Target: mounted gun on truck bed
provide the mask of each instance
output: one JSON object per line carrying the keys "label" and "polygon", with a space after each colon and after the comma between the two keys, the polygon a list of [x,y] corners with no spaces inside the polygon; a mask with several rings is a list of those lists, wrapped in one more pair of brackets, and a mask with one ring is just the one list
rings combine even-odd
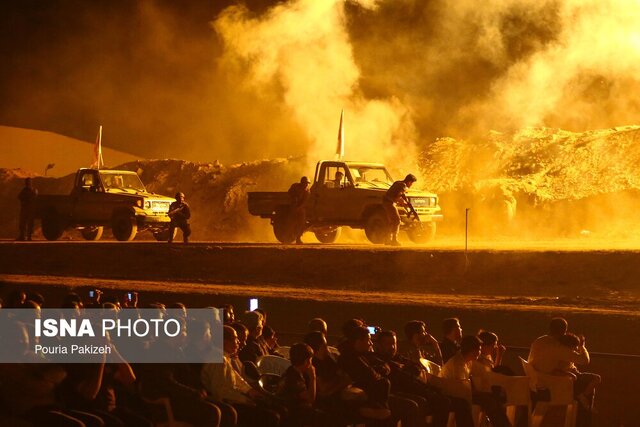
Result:
{"label": "mounted gun on truck bed", "polygon": [[149,193],[135,172],[99,169],[83,169],[76,173],[73,189],[69,195],[39,195],[36,202],[36,217],[41,219],[42,231],[46,239],[53,240],[60,238],[66,229],[77,228],[86,240],[98,240],[102,236],[104,227],[110,227],[115,238],[120,241],[132,241],[139,231],[151,231],[157,240],[168,240],[170,218],[168,214],[170,204],[176,200],[170,197]]}
{"label": "mounted gun on truck bed", "polygon": [[[390,225],[382,205],[383,196],[394,181],[383,164],[337,161],[321,161],[317,164],[311,191],[311,196],[306,206],[307,230],[313,232],[321,243],[331,243],[336,241],[340,234],[341,227],[346,226],[356,229],[364,229],[367,238],[374,244],[385,243],[390,233]],[[410,240],[416,243],[424,243],[434,238],[436,231],[436,222],[441,221],[442,217],[437,195],[423,191],[409,190],[407,196],[414,213],[407,207],[398,207],[402,222],[401,229],[407,232]],[[287,192],[248,192],[248,210],[253,215],[270,219],[277,240],[283,243],[292,243],[295,237],[289,223],[290,200]]]}

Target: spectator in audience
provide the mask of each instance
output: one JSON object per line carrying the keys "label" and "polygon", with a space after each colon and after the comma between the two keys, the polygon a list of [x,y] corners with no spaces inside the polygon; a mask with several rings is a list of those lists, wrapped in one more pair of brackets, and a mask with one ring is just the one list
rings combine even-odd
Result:
{"label": "spectator in audience", "polygon": [[41,308],[45,307],[44,306],[45,300],[42,294],[38,292],[30,292],[27,296],[27,300],[30,300],[36,303]]}
{"label": "spectator in audience", "polygon": [[[442,365],[442,355],[438,341],[426,331],[426,325],[423,321],[413,320],[405,324],[404,331],[406,340],[401,343],[399,347],[402,355],[415,363],[420,363],[420,358],[428,359],[438,364]],[[433,349],[433,354],[429,355],[423,347],[429,344]]]}
{"label": "spectator in audience", "polygon": [[19,290],[14,290],[9,293],[6,302],[6,308],[14,309],[17,308],[22,308],[22,307],[27,299],[25,291]]}
{"label": "spectator in audience", "polygon": [[313,354],[313,350],[307,344],[301,343],[295,343],[290,350],[290,356],[291,366],[283,373],[278,389],[278,395],[283,398],[289,411],[288,426],[295,427],[312,426],[323,427],[329,425],[335,425],[335,423],[330,421],[327,414],[315,408],[316,396],[316,375],[315,368],[312,362]]}
{"label": "spectator in audience", "polygon": [[[185,378],[189,378],[188,363],[147,363],[137,365],[139,368],[143,395],[153,399],[164,397],[169,398],[176,420],[187,422],[197,426],[220,426],[221,412],[216,405],[206,400],[207,392],[203,389],[194,388],[185,383]],[[153,342],[149,350],[149,355],[172,353],[178,360],[183,356],[182,343],[175,339],[167,339],[163,337]],[[183,322],[182,333],[183,341],[186,341],[186,329]],[[161,310],[159,306],[159,316]]]}
{"label": "spectator in audience", "polygon": [[478,337],[482,342],[481,353],[474,365],[477,365],[477,368],[485,368],[483,369],[506,375],[512,376],[516,374],[508,367],[503,365],[502,366],[503,356],[506,350],[506,347],[500,343],[497,334],[489,331],[481,331],[478,333]]}
{"label": "spectator in audience", "polygon": [[235,354],[230,354],[230,360],[232,365],[237,372],[241,374],[243,378],[247,379],[250,378],[246,375],[243,362],[239,359],[239,352],[245,347],[248,335],[248,329],[243,324],[239,322],[234,322],[231,326],[236,332],[239,341],[238,350]]}
{"label": "spectator in audience", "polygon": [[444,337],[440,345],[442,360],[443,365],[452,357],[460,351],[460,341],[462,337],[462,329],[458,318],[448,318],[443,321],[443,333]]}
{"label": "spectator in audience", "polygon": [[[529,362],[537,371],[548,374],[553,374],[561,370],[566,370],[571,364],[580,365],[589,365],[590,357],[585,345],[584,337],[580,338],[577,347],[571,348],[566,344],[570,342],[565,336],[568,330],[568,323],[563,317],[552,318],[549,324],[549,333],[538,338],[532,343],[528,358]],[[574,384],[574,390],[582,403],[578,406],[577,425],[581,427],[591,426],[591,415],[593,404],[593,391],[590,386],[593,381],[599,381],[590,375],[584,376]],[[592,392],[590,397],[585,395],[586,399],[579,396],[586,392]]]}
{"label": "spectator in audience", "polygon": [[[0,400],[2,404],[0,414],[0,425],[21,425],[76,427],[94,426],[99,427],[104,424],[100,418],[89,415],[75,414],[63,408],[56,398],[60,385],[66,376],[66,371],[61,365],[48,363],[5,363],[0,365]],[[21,356],[25,362],[29,361],[34,362],[41,358],[32,352],[26,326],[21,321],[6,325],[3,329],[1,350],[6,358],[8,351]]]}
{"label": "spectator in audience", "polygon": [[219,307],[219,308],[223,310],[223,323],[226,325],[232,325],[235,321],[235,316],[234,309],[233,305],[229,304],[225,304]]}
{"label": "spectator in audience", "polygon": [[260,425],[261,426],[274,427],[280,425],[280,418],[278,413],[259,404],[263,399],[261,393],[253,389],[231,365],[230,356],[238,351],[239,342],[236,331],[226,324],[223,328],[223,363],[210,363],[203,366],[201,375],[202,383],[210,396],[215,401],[230,403],[238,413],[238,425],[248,427]]}
{"label": "spectator in audience", "polygon": [[561,344],[560,339],[567,333],[568,327],[568,322],[563,318],[558,317],[551,320],[549,326],[549,333],[536,339],[531,346],[528,361],[537,371],[548,374],[552,374],[563,362],[570,362],[581,365],[587,365],[590,361],[589,354],[583,345],[577,353],[566,346]]}
{"label": "spectator in audience", "polygon": [[402,421],[403,426],[416,426],[421,425],[419,405],[414,401],[404,397],[390,394],[390,381],[388,377],[391,372],[391,367],[373,354],[371,337],[366,326],[359,326],[347,331],[347,340],[339,346],[340,354],[338,360],[339,366],[351,377],[356,387],[362,388],[375,406],[381,408],[390,408],[393,419]]}
{"label": "spectator in audience", "polygon": [[246,345],[239,351],[239,357],[242,362],[251,362],[256,364],[258,359],[262,356],[269,354],[269,350],[263,340],[261,340],[263,328],[263,316],[257,312],[253,311],[251,312],[246,312],[242,318],[242,323],[248,328],[248,335]]}
{"label": "spectator in audience", "polygon": [[[421,409],[421,420],[428,415],[433,415],[433,426],[446,426],[451,406],[450,400],[426,384],[431,375],[425,373],[420,361],[416,362],[397,354],[397,338],[394,331],[386,330],[376,334],[375,355],[388,364],[391,370],[389,377],[391,384],[391,393],[408,398],[418,403]],[[425,325],[421,322],[411,324],[416,326],[422,323],[422,332]]]}
{"label": "spectator in audience", "polygon": [[[480,355],[482,342],[477,336],[465,336],[461,341],[461,346],[460,351],[449,359],[442,368],[441,377],[450,379],[461,380],[471,380],[471,369],[473,362],[477,360]],[[493,427],[509,427],[510,424],[506,416],[506,412],[504,408],[495,396],[490,393],[483,393],[473,391],[473,402],[481,406],[491,421]]]}
{"label": "spectator in audience", "polygon": [[374,419],[385,419],[389,417],[388,409],[373,408],[371,404],[367,402],[367,397],[363,390],[352,386],[351,378],[343,371],[339,367],[337,363],[330,355],[325,335],[319,331],[314,331],[306,334],[303,341],[310,346],[314,353],[312,361],[316,371],[317,400],[319,407],[344,419],[352,419],[356,412],[364,417]]}
{"label": "spectator in audience", "polygon": [[277,350],[279,346],[277,339],[276,331],[268,325],[264,325],[263,330],[262,336],[264,339],[264,343],[266,344],[269,354],[281,357],[285,357],[281,354]]}
{"label": "spectator in audience", "polygon": [[[576,379],[574,386],[574,393],[578,401],[582,404],[585,409],[591,410],[593,405],[593,398],[596,386],[601,383],[601,376],[596,374],[580,372],[573,361],[562,360],[552,374],[569,375]],[[576,353],[580,353],[585,346],[585,340],[583,336],[578,336],[568,331],[565,335],[559,338],[560,343]]]}
{"label": "spectator in audience", "polygon": [[316,331],[321,332],[326,338],[328,329],[327,324],[322,318],[314,318],[309,321],[308,326],[308,332],[312,332]]}

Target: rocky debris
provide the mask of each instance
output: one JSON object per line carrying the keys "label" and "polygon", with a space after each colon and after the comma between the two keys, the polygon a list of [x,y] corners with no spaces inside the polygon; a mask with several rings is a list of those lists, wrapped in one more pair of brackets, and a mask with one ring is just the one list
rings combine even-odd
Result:
{"label": "rocky debris", "polygon": [[584,230],[594,230],[601,236],[628,237],[640,224],[634,212],[640,201],[640,126],[623,127],[578,133],[546,128],[527,128],[512,134],[492,132],[485,138],[472,141],[441,138],[421,152],[420,162],[426,187],[439,194],[445,217],[444,230],[464,230],[464,209],[470,208],[476,234],[501,234],[576,237]]}

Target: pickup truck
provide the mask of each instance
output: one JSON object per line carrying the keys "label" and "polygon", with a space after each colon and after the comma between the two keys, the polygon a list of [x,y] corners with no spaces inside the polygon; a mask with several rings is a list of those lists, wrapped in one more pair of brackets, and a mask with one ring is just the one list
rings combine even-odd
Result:
{"label": "pickup truck", "polygon": [[[390,185],[394,182],[384,165],[371,163],[336,161],[321,161],[316,165],[314,180],[310,190],[311,196],[306,205],[307,231],[312,231],[321,243],[333,243],[338,239],[342,226],[348,226],[355,229],[364,229],[367,238],[374,244],[385,243],[389,237],[390,231],[389,222],[382,206],[382,200]],[[434,238],[436,231],[436,222],[443,218],[436,194],[410,189],[407,193],[408,198],[414,208],[419,220],[405,207],[398,208],[402,220],[401,229],[406,231],[410,240],[416,243],[423,243]],[[270,219],[276,239],[283,243],[291,243],[295,239],[289,219],[290,201],[288,192],[248,192],[248,207],[250,214]],[[342,173],[342,179],[336,179]]]}
{"label": "pickup truck", "polygon": [[66,229],[77,228],[86,240],[98,240],[103,235],[104,226],[111,227],[114,237],[120,241],[129,241],[134,239],[138,231],[150,230],[158,241],[168,239],[170,218],[167,214],[170,204],[176,199],[149,193],[135,172],[128,171],[88,169],[82,168],[76,173],[73,189],[69,195],[39,195],[36,200],[36,218],[40,218],[44,237],[48,240],[58,240]]}

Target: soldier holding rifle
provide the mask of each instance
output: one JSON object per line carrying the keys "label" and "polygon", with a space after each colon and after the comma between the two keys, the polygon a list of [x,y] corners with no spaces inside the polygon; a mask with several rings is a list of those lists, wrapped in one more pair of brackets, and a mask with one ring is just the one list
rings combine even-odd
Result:
{"label": "soldier holding rifle", "polygon": [[188,243],[188,239],[191,233],[190,224],[189,226],[190,210],[189,206],[185,201],[185,196],[182,192],[178,192],[175,196],[176,201],[171,204],[169,210],[168,215],[171,219],[169,230],[168,242],[172,244],[174,233],[176,228],[180,228],[182,230],[184,243]]}
{"label": "soldier holding rifle", "polygon": [[403,180],[394,182],[384,196],[382,205],[387,215],[391,228],[391,237],[387,244],[394,246],[399,246],[401,245],[397,238],[401,221],[396,205],[403,206],[411,206],[405,194],[417,179],[413,174],[408,174]]}

